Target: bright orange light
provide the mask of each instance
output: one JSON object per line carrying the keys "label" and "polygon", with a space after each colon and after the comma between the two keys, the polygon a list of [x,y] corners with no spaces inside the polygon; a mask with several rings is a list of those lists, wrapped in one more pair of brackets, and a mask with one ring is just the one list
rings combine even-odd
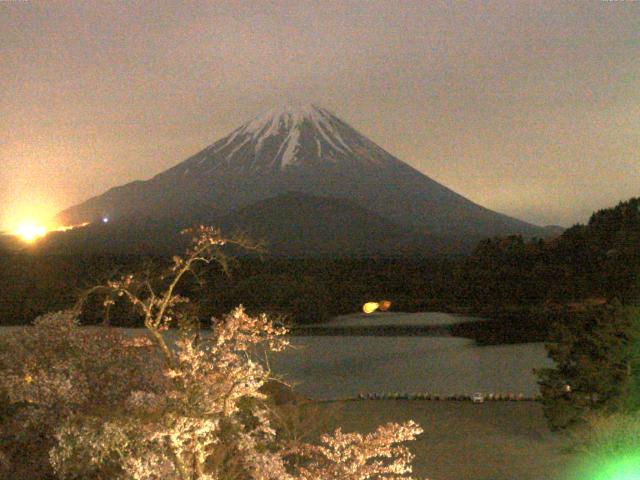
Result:
{"label": "bright orange light", "polygon": [[90,222],[86,222],[77,225],[61,226],[58,227],[46,226],[33,221],[21,223],[13,232],[13,234],[25,242],[31,244],[44,237],[49,233],[54,232],[67,232],[67,231],[87,226]]}
{"label": "bright orange light", "polygon": [[14,232],[16,236],[20,237],[24,241],[28,243],[33,243],[46,235],[47,231],[46,227],[42,225],[31,222],[24,222],[19,225]]}
{"label": "bright orange light", "polygon": [[378,309],[380,305],[376,302],[369,302],[364,304],[362,308],[364,313],[368,314],[372,313]]}
{"label": "bright orange light", "polygon": [[53,231],[60,232],[64,232],[75,229],[84,227],[89,225],[89,222],[85,222],[77,225],[63,226],[55,228]]}

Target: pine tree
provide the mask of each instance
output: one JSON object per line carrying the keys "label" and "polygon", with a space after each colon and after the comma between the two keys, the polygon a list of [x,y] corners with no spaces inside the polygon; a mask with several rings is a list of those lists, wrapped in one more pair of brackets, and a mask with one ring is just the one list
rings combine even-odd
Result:
{"label": "pine tree", "polygon": [[581,421],[588,412],[605,409],[616,410],[621,408],[621,401],[625,391],[629,389],[632,363],[632,347],[634,343],[634,330],[631,316],[618,304],[593,307],[581,312],[565,312],[564,318],[556,324],[551,334],[551,341],[547,346],[548,354],[557,367],[536,370],[541,389],[544,412],[552,429],[561,429]]}

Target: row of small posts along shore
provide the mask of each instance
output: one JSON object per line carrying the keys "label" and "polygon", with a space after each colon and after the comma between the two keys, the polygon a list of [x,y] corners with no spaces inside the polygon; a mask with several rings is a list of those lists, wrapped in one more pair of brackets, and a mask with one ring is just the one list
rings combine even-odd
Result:
{"label": "row of small posts along shore", "polygon": [[[414,400],[437,401],[472,401],[472,394],[455,394],[445,395],[429,393],[402,393],[398,392],[376,393],[361,393],[353,400]],[[541,401],[541,395],[531,396],[526,396],[521,393],[488,393],[482,395],[483,401]]]}

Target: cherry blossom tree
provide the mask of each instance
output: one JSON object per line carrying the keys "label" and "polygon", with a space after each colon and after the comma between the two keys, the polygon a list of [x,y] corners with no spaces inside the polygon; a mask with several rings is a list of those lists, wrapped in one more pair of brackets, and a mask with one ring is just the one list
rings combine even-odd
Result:
{"label": "cherry blossom tree", "polygon": [[[200,227],[184,257],[175,256],[170,267],[158,277],[128,275],[91,290],[93,294],[103,295],[107,307],[117,298],[127,299],[143,316],[147,334],[128,337],[111,328],[81,329],[76,322],[78,310],[51,315],[37,321],[32,338],[16,336],[12,348],[1,351],[17,351],[16,362],[8,356],[0,359],[2,390],[8,393],[10,403],[24,407],[28,419],[47,422],[49,461],[58,478],[161,480],[325,480],[410,479],[412,455],[402,443],[414,439],[422,430],[413,422],[383,425],[370,435],[337,431],[322,436],[318,445],[297,441],[280,434],[274,408],[263,388],[273,377],[268,366],[268,355],[288,347],[287,330],[264,315],[250,316],[240,306],[221,319],[212,319],[210,332],[202,335],[191,327],[181,308],[190,301],[176,292],[184,276],[197,273],[196,265],[216,262],[226,268],[227,260],[220,249],[225,246],[253,247],[243,238],[227,239],[211,227]],[[55,344],[46,344],[52,336]]]}

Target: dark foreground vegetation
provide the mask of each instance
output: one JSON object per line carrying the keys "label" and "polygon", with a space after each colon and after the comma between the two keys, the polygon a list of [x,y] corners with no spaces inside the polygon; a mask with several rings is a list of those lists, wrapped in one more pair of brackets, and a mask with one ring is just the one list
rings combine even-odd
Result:
{"label": "dark foreground vegetation", "polygon": [[[182,293],[194,300],[191,314],[205,323],[212,316],[219,316],[241,303],[251,312],[265,311],[272,314],[286,316],[295,326],[329,320],[334,315],[357,312],[365,301],[389,299],[396,311],[444,311],[487,317],[493,320],[484,324],[454,326],[454,334],[476,338],[487,343],[545,339],[551,325],[571,312],[616,299],[623,304],[633,303],[640,293],[637,275],[640,265],[640,199],[635,198],[594,214],[586,225],[576,225],[554,240],[526,240],[518,236],[485,240],[476,247],[471,255],[461,258],[305,258],[287,259],[264,256],[243,256],[231,265],[228,275],[217,266],[200,269],[198,278],[185,283]],[[0,258],[0,325],[27,324],[38,315],[70,306],[84,290],[124,272],[154,270],[171,260],[159,257],[87,255],[83,256],[47,256],[6,251]],[[141,319],[130,311],[123,302],[115,304],[106,320],[99,298],[82,318],[85,323],[111,322],[122,326],[140,326]]]}

